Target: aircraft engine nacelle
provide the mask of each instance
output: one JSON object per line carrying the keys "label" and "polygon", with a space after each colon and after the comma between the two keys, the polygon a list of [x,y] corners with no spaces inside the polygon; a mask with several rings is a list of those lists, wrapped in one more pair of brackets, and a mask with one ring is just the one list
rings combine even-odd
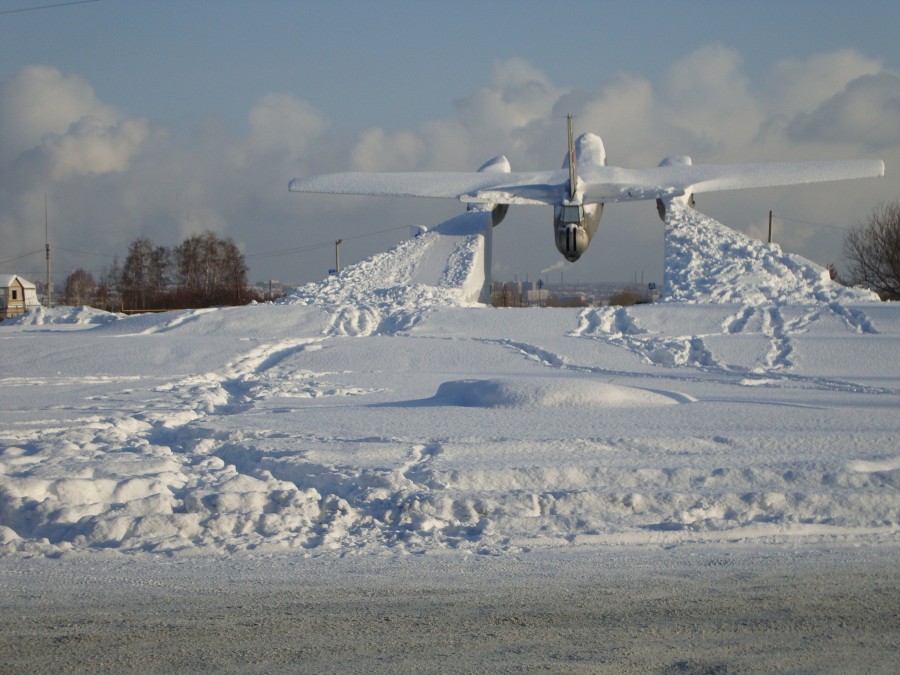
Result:
{"label": "aircraft engine nacelle", "polygon": [[[659,167],[682,165],[688,166],[692,165],[692,157],[684,155],[677,155],[667,157],[660,162]],[[665,223],[666,203],[661,199],[657,199],[656,202],[658,214],[661,220]],[[691,208],[695,207],[694,195],[691,192],[687,197],[685,204]]]}
{"label": "aircraft engine nacelle", "polygon": [[[492,224],[495,228],[505,217],[509,208],[509,204],[469,204],[467,210],[491,211]],[[503,173],[510,173],[511,166],[507,158],[503,155],[499,155],[485,162],[478,170],[478,172]]]}

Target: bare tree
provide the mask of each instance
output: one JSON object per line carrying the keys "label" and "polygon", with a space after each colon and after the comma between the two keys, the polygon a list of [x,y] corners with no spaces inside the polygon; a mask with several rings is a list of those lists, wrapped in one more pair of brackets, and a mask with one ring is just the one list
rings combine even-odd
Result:
{"label": "bare tree", "polygon": [[862,285],[878,293],[882,300],[900,300],[900,202],[895,200],[875,208],[866,221],[851,230],[846,236],[844,242],[844,254],[849,261],[849,281],[855,285]]}
{"label": "bare tree", "polygon": [[111,266],[105,269],[98,283],[95,288],[92,306],[109,311],[115,311],[121,308],[120,301],[117,290],[119,286],[121,275],[121,266],[120,268],[118,257],[115,257]]}
{"label": "bare tree", "polygon": [[200,304],[240,304],[246,301],[247,267],[243,256],[231,238],[221,239],[209,230],[201,234],[191,236],[175,249],[174,256],[177,268],[176,276],[179,290],[185,302]]}
{"label": "bare tree", "polygon": [[119,286],[119,290],[124,309],[146,309],[154,286],[154,257],[155,247],[152,241],[145,237],[140,237],[131,242],[122,270]]}
{"label": "bare tree", "polygon": [[[242,253],[230,238],[221,239],[211,232],[207,231],[199,235],[191,236],[174,249],[156,245],[149,239],[140,237],[131,242],[124,264],[119,268],[117,260],[109,271],[105,272],[95,296],[95,303],[103,308],[129,310],[171,309],[243,304],[258,296],[247,289],[247,267]],[[118,304],[113,296],[112,289],[118,290]]]}
{"label": "bare tree", "polygon": [[65,304],[69,305],[80,306],[87,304],[92,298],[95,287],[95,281],[93,275],[80,267],[69,274],[65,281]]}
{"label": "bare tree", "polygon": [[201,275],[201,240],[199,236],[195,235],[182,242],[175,250],[174,255],[177,268],[176,280],[179,288],[190,291],[196,291],[202,287]]}
{"label": "bare tree", "polygon": [[164,246],[159,246],[154,248],[149,258],[148,270],[148,286],[155,296],[160,296],[166,293],[170,282],[171,271],[172,251],[168,248]]}
{"label": "bare tree", "polygon": [[233,241],[229,238],[221,241],[219,247],[223,272],[222,283],[230,302],[240,304],[247,301],[247,279],[248,269],[244,256]]}

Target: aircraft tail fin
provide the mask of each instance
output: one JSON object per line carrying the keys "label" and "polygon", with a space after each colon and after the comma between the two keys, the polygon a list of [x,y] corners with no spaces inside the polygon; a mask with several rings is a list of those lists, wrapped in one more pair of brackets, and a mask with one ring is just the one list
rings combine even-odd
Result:
{"label": "aircraft tail fin", "polygon": [[570,113],[567,117],[567,122],[569,169],[569,199],[574,201],[577,184],[577,177],[576,156],[573,129],[573,117]]}

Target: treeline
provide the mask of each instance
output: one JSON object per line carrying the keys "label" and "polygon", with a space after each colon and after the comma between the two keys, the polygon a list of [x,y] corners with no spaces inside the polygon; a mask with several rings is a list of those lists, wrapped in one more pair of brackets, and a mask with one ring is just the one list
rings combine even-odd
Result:
{"label": "treeline", "polygon": [[900,300],[900,199],[879,205],[873,210],[867,219],[851,230],[844,238],[844,253],[850,264],[848,282],[853,285],[861,285],[878,293],[881,299],[895,301]]}
{"label": "treeline", "polygon": [[206,231],[201,234],[189,237],[176,247],[157,246],[147,237],[140,237],[131,242],[124,262],[120,265],[117,258],[97,281],[91,273],[81,269],[74,270],[67,278],[65,284],[65,303],[71,305],[89,305],[110,311],[158,310],[207,307],[221,305],[240,305],[259,298],[258,293],[248,287],[246,262],[243,255],[230,238],[221,239],[212,232]]}

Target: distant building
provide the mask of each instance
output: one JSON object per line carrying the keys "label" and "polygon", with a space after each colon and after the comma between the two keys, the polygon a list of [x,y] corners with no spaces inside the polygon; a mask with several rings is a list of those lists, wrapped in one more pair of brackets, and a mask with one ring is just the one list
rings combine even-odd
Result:
{"label": "distant building", "polygon": [[273,279],[268,281],[259,281],[254,285],[251,288],[259,292],[262,297],[267,300],[283,297],[298,286],[296,284],[292,284]]}
{"label": "distant building", "polygon": [[39,306],[35,285],[17,275],[0,275],[0,320],[17,316],[22,314],[29,309]]}
{"label": "distant building", "polygon": [[550,299],[550,292],[546,289],[525,288],[523,295],[524,302],[527,306],[542,305],[546,305]]}

